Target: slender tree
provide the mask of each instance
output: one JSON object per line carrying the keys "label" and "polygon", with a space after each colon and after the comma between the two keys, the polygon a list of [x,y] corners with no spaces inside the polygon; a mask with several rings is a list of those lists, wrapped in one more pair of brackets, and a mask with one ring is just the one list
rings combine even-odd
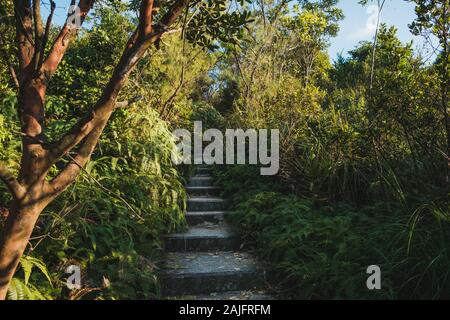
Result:
{"label": "slender tree", "polygon": [[[18,176],[13,175],[5,165],[0,164],[0,178],[6,185],[13,199],[5,225],[0,238],[0,299],[4,299],[20,258],[25,250],[38,218],[46,206],[50,203],[76,180],[82,169],[89,161],[101,134],[115,110],[127,104],[117,102],[119,93],[133,69],[151,46],[158,43],[164,34],[181,31],[189,22],[193,27],[192,31],[186,34],[191,41],[206,46],[211,46],[213,39],[218,38],[222,40],[236,39],[240,27],[248,18],[247,12],[234,5],[232,10],[225,10],[228,2],[222,1],[180,0],[160,1],[152,0],[132,1],[131,5],[136,7],[139,12],[138,22],[135,30],[129,39],[110,79],[97,102],[66,134],[56,141],[46,142],[44,138],[46,90],[71,43],[75,38],[79,29],[94,6],[94,0],[80,0],[77,4],[73,0],[65,23],[55,38],[50,42],[52,20],[56,7],[55,1],[50,1],[50,12],[44,24],[42,16],[40,0],[14,0],[14,9],[16,36],[17,56],[19,63],[17,76],[18,88],[18,114],[21,122],[22,138],[22,156]],[[70,152],[70,162],[54,176],[49,175],[50,169]],[[189,16],[184,26],[180,17],[185,14]],[[238,1],[243,5],[245,1]]]}

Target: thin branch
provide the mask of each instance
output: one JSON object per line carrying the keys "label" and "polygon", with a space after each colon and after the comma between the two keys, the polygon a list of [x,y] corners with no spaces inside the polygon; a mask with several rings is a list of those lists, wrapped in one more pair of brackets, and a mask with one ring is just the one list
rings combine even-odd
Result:
{"label": "thin branch", "polygon": [[378,2],[378,11],[376,29],[373,45],[372,58],[371,68],[370,81],[370,90],[374,89],[373,88],[374,76],[375,66],[375,62],[376,48],[378,41],[378,36],[381,19],[381,14],[386,0],[377,0]]}
{"label": "thin branch", "polygon": [[33,59],[35,64],[35,70],[37,70],[40,59],[41,49],[44,31],[44,30],[41,13],[41,5],[40,0],[33,0],[33,14],[35,41],[34,39],[35,45],[35,50]]}
{"label": "thin branch", "polygon": [[265,4],[264,0],[260,0],[261,12],[263,19],[264,30],[265,28],[266,30],[267,24],[265,8]]}
{"label": "thin branch", "polygon": [[82,172],[86,174],[92,181],[99,186],[102,191],[106,194],[114,197],[123,202],[141,221],[145,220],[121,195],[109,189],[102,184],[92,175],[84,168],[84,166],[79,163],[78,163],[77,159],[76,159],[70,155],[67,156],[71,159],[71,162],[77,166],[81,171]]}
{"label": "thin branch", "polygon": [[182,28],[177,28],[175,29],[169,30],[164,33],[163,35],[166,36],[172,34],[177,33],[182,31]]}
{"label": "thin branch", "polygon": [[236,65],[237,67],[242,80],[243,80],[244,84],[246,88],[246,90],[248,89],[248,85],[245,77],[243,73],[243,71],[241,67],[241,62],[240,64],[239,58],[237,54],[236,46],[234,46],[233,55],[235,59]]}
{"label": "thin branch", "polygon": [[94,150],[99,138],[103,130],[106,125],[108,119],[105,119],[102,123],[98,124],[87,136],[84,140],[77,154],[67,166],[49,183],[51,190],[52,197],[55,197],[61,193],[75,181],[79,174],[82,169],[90,160],[92,154]]}
{"label": "thin branch", "polygon": [[[68,14],[66,21],[58,36],[56,38],[49,53],[48,57],[44,60],[43,66],[48,75],[49,76],[53,75],[65,54],[71,42],[76,35],[80,27],[81,27],[93,5],[94,0],[80,0],[78,4],[77,9],[73,12]],[[80,22],[78,26],[76,22]]]}
{"label": "thin branch", "polygon": [[39,58],[37,69],[38,70],[40,70],[42,66],[44,61],[45,49],[47,45],[49,37],[50,30],[54,13],[56,8],[56,3],[52,0],[49,2],[51,3],[50,12],[46,22],[46,25],[43,37]]}
{"label": "thin branch", "polygon": [[176,97],[183,86],[184,82],[186,63],[185,59],[186,39],[186,29],[188,14],[188,7],[186,7],[185,17],[184,18],[182,30],[182,61],[181,66],[180,79],[179,83],[177,87],[171,95],[163,105],[161,113],[161,116],[164,120],[164,115],[168,106],[172,104],[172,102]]}

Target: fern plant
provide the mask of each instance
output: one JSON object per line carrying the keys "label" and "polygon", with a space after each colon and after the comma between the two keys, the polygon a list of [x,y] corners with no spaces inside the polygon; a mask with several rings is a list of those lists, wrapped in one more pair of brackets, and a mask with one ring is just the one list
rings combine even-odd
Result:
{"label": "fern plant", "polygon": [[50,297],[46,295],[38,288],[30,282],[30,278],[34,269],[37,268],[40,272],[46,279],[51,287],[53,286],[50,274],[44,262],[37,258],[30,256],[25,256],[20,259],[19,266],[20,264],[20,270],[23,274],[23,279],[17,278],[19,277],[14,277],[9,287],[8,292],[8,300],[46,300]]}
{"label": "fern plant", "polygon": [[40,291],[40,290],[33,285],[29,283],[27,284],[22,280],[18,278],[13,278],[9,287],[7,296],[8,300],[48,300]]}

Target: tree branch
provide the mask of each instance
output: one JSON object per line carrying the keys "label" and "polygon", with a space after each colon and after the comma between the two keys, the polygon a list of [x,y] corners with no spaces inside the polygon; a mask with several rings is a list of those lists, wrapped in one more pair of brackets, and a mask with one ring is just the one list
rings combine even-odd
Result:
{"label": "tree branch", "polygon": [[22,198],[25,192],[24,188],[6,167],[0,163],[0,180],[2,180],[8,188],[15,200],[18,200]]}
{"label": "tree branch", "polygon": [[[49,54],[45,60],[43,64],[44,69],[48,77],[50,77],[55,73],[57,68],[66,52],[69,45],[77,33],[78,29],[80,28],[84,21],[87,15],[93,6],[94,0],[80,0],[74,12],[69,13],[65,23],[59,34],[56,38],[53,44]],[[79,22],[79,25],[76,24]]]}
{"label": "tree branch", "polygon": [[40,0],[33,0],[33,14],[35,41],[34,39],[35,46],[35,50],[33,59],[34,63],[35,70],[37,70],[39,61],[40,59],[41,49],[44,31],[41,13],[41,5]]}
{"label": "tree branch", "polygon": [[[84,145],[89,141],[95,137],[99,127],[102,131],[113,111],[117,108],[116,104],[116,100],[119,93],[130,73],[149,47],[163,35],[166,29],[154,30],[143,39],[139,39],[139,32],[143,27],[139,25],[136,32],[132,35],[118,63],[108,84],[104,90],[102,95],[94,107],[76,124],[72,128],[64,137],[51,148],[50,155],[50,164],[56,163],[60,158],[66,154],[86,138]],[[161,20],[164,26],[169,27],[181,14],[185,5],[190,1],[188,0],[180,0],[173,4],[171,8]],[[75,175],[75,171],[74,165],[69,165],[71,169],[65,170],[68,174],[63,174],[58,180],[63,182],[55,182],[59,187],[69,181],[73,179],[67,176]],[[140,17],[140,23],[148,23],[147,10],[140,10],[144,17]],[[147,0],[145,5],[150,5],[151,0]],[[79,163],[83,163],[84,159]],[[95,131],[95,134],[90,134]]]}
{"label": "tree branch", "polygon": [[182,13],[184,9],[192,0],[178,0],[173,4],[171,8],[162,18],[158,25],[162,26],[163,27],[167,30],[168,27],[173,24],[176,20]]}
{"label": "tree branch", "polygon": [[141,2],[140,12],[139,33],[140,37],[143,39],[151,33],[153,28],[152,24],[153,12],[153,7],[154,1],[152,0],[146,0]]}
{"label": "tree branch", "polygon": [[108,121],[108,119],[105,119],[90,132],[87,136],[80,148],[76,156],[72,160],[50,183],[51,193],[52,197],[56,197],[75,181],[81,171],[90,159],[93,152],[102,132]]}
{"label": "tree branch", "polygon": [[44,61],[45,49],[47,45],[53,16],[56,8],[56,3],[52,0],[50,0],[51,7],[50,8],[50,12],[46,22],[46,25],[44,33],[41,47],[39,55],[39,59],[37,67],[37,70],[40,70],[42,66]]}
{"label": "tree branch", "polygon": [[15,0],[14,5],[16,20],[16,39],[18,47],[19,53],[18,57],[19,61],[20,70],[22,71],[26,69],[30,64],[34,53],[34,44],[32,39],[33,25],[32,12],[29,1],[23,0]]}

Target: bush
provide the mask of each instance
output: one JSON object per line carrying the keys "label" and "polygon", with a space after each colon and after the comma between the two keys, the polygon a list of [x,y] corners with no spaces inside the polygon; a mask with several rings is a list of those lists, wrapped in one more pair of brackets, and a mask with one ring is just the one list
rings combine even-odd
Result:
{"label": "bush", "polygon": [[[250,181],[262,181],[255,175],[236,174],[237,169],[233,168],[228,171],[220,174],[220,180],[233,206],[232,222],[240,228],[245,246],[256,251],[273,268],[278,284],[287,291],[290,297],[305,299],[364,299],[447,298],[450,287],[447,249],[450,245],[450,239],[446,230],[450,227],[448,208],[441,208],[436,205],[421,207],[413,216],[398,202],[378,202],[371,206],[359,209],[343,202],[330,206],[317,207],[312,200],[284,192],[273,184],[257,184],[248,191]],[[369,291],[366,286],[367,275],[365,270],[372,265],[379,265],[382,273],[382,290]]]}

